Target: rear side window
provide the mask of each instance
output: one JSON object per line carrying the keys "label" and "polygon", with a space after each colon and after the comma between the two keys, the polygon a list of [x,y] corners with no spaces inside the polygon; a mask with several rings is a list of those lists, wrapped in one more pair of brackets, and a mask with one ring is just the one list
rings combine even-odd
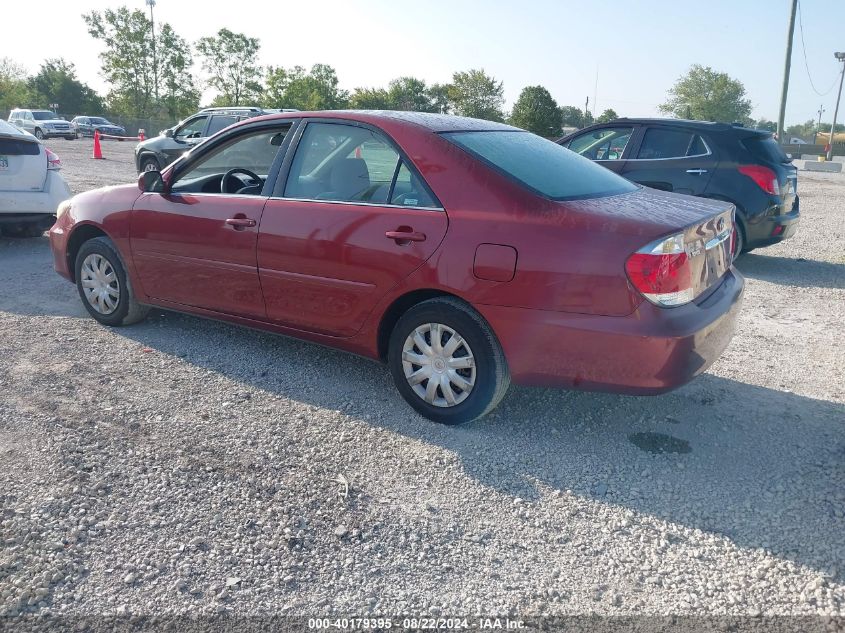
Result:
{"label": "rear side window", "polygon": [[687,131],[663,128],[649,128],[645,134],[637,158],[649,160],[659,159],[676,158],[706,154],[708,150],[699,136]]}
{"label": "rear side window", "polygon": [[782,164],[791,162],[789,158],[782,149],[776,140],[771,136],[754,136],[742,140],[742,144],[755,158],[766,162]]}
{"label": "rear side window", "polygon": [[559,145],[528,132],[517,131],[443,132],[444,137],[496,169],[543,196],[555,200],[568,200],[615,195],[635,191],[637,186],[596,163]]}
{"label": "rear side window", "polygon": [[226,115],[227,116],[213,116],[211,119],[206,136],[211,136],[239,120],[238,117]]}
{"label": "rear side window", "polygon": [[0,155],[39,155],[40,151],[37,143],[14,139],[0,138]]}

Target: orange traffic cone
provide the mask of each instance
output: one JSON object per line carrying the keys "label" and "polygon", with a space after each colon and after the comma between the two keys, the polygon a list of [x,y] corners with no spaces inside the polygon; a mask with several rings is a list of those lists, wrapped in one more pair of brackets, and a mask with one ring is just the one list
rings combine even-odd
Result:
{"label": "orange traffic cone", "polygon": [[103,159],[100,142],[100,138],[99,131],[95,130],[94,138],[93,153],[93,159]]}
{"label": "orange traffic cone", "polygon": [[145,131],[142,127],[138,132],[138,137],[139,141],[144,141],[145,139]]}

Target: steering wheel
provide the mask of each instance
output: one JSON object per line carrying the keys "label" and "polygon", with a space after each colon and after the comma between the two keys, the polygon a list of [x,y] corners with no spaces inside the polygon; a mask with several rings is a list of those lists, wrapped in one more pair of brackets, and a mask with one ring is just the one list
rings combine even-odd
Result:
{"label": "steering wheel", "polygon": [[[253,172],[244,168],[237,167],[227,171],[222,178],[220,187],[221,193],[227,194],[228,193],[236,193],[229,190],[227,184],[231,176],[237,173],[242,173],[248,176],[255,181],[255,184],[261,184],[261,178]],[[239,182],[240,188],[241,189],[245,187],[244,182]]]}

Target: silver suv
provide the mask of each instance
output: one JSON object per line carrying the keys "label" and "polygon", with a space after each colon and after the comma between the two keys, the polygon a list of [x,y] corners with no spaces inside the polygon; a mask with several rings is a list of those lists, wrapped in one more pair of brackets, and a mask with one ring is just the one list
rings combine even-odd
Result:
{"label": "silver suv", "polygon": [[14,109],[9,114],[8,122],[17,127],[34,135],[38,140],[54,137],[63,137],[69,140],[74,140],[77,134],[70,123],[49,110]]}

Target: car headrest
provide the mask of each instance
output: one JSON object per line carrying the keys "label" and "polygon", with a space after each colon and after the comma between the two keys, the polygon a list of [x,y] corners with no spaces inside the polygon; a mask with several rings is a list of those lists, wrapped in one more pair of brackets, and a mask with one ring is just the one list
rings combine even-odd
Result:
{"label": "car headrest", "polygon": [[346,197],[350,197],[369,188],[371,183],[366,162],[360,158],[346,158],[333,166],[330,177],[330,184],[332,189]]}

